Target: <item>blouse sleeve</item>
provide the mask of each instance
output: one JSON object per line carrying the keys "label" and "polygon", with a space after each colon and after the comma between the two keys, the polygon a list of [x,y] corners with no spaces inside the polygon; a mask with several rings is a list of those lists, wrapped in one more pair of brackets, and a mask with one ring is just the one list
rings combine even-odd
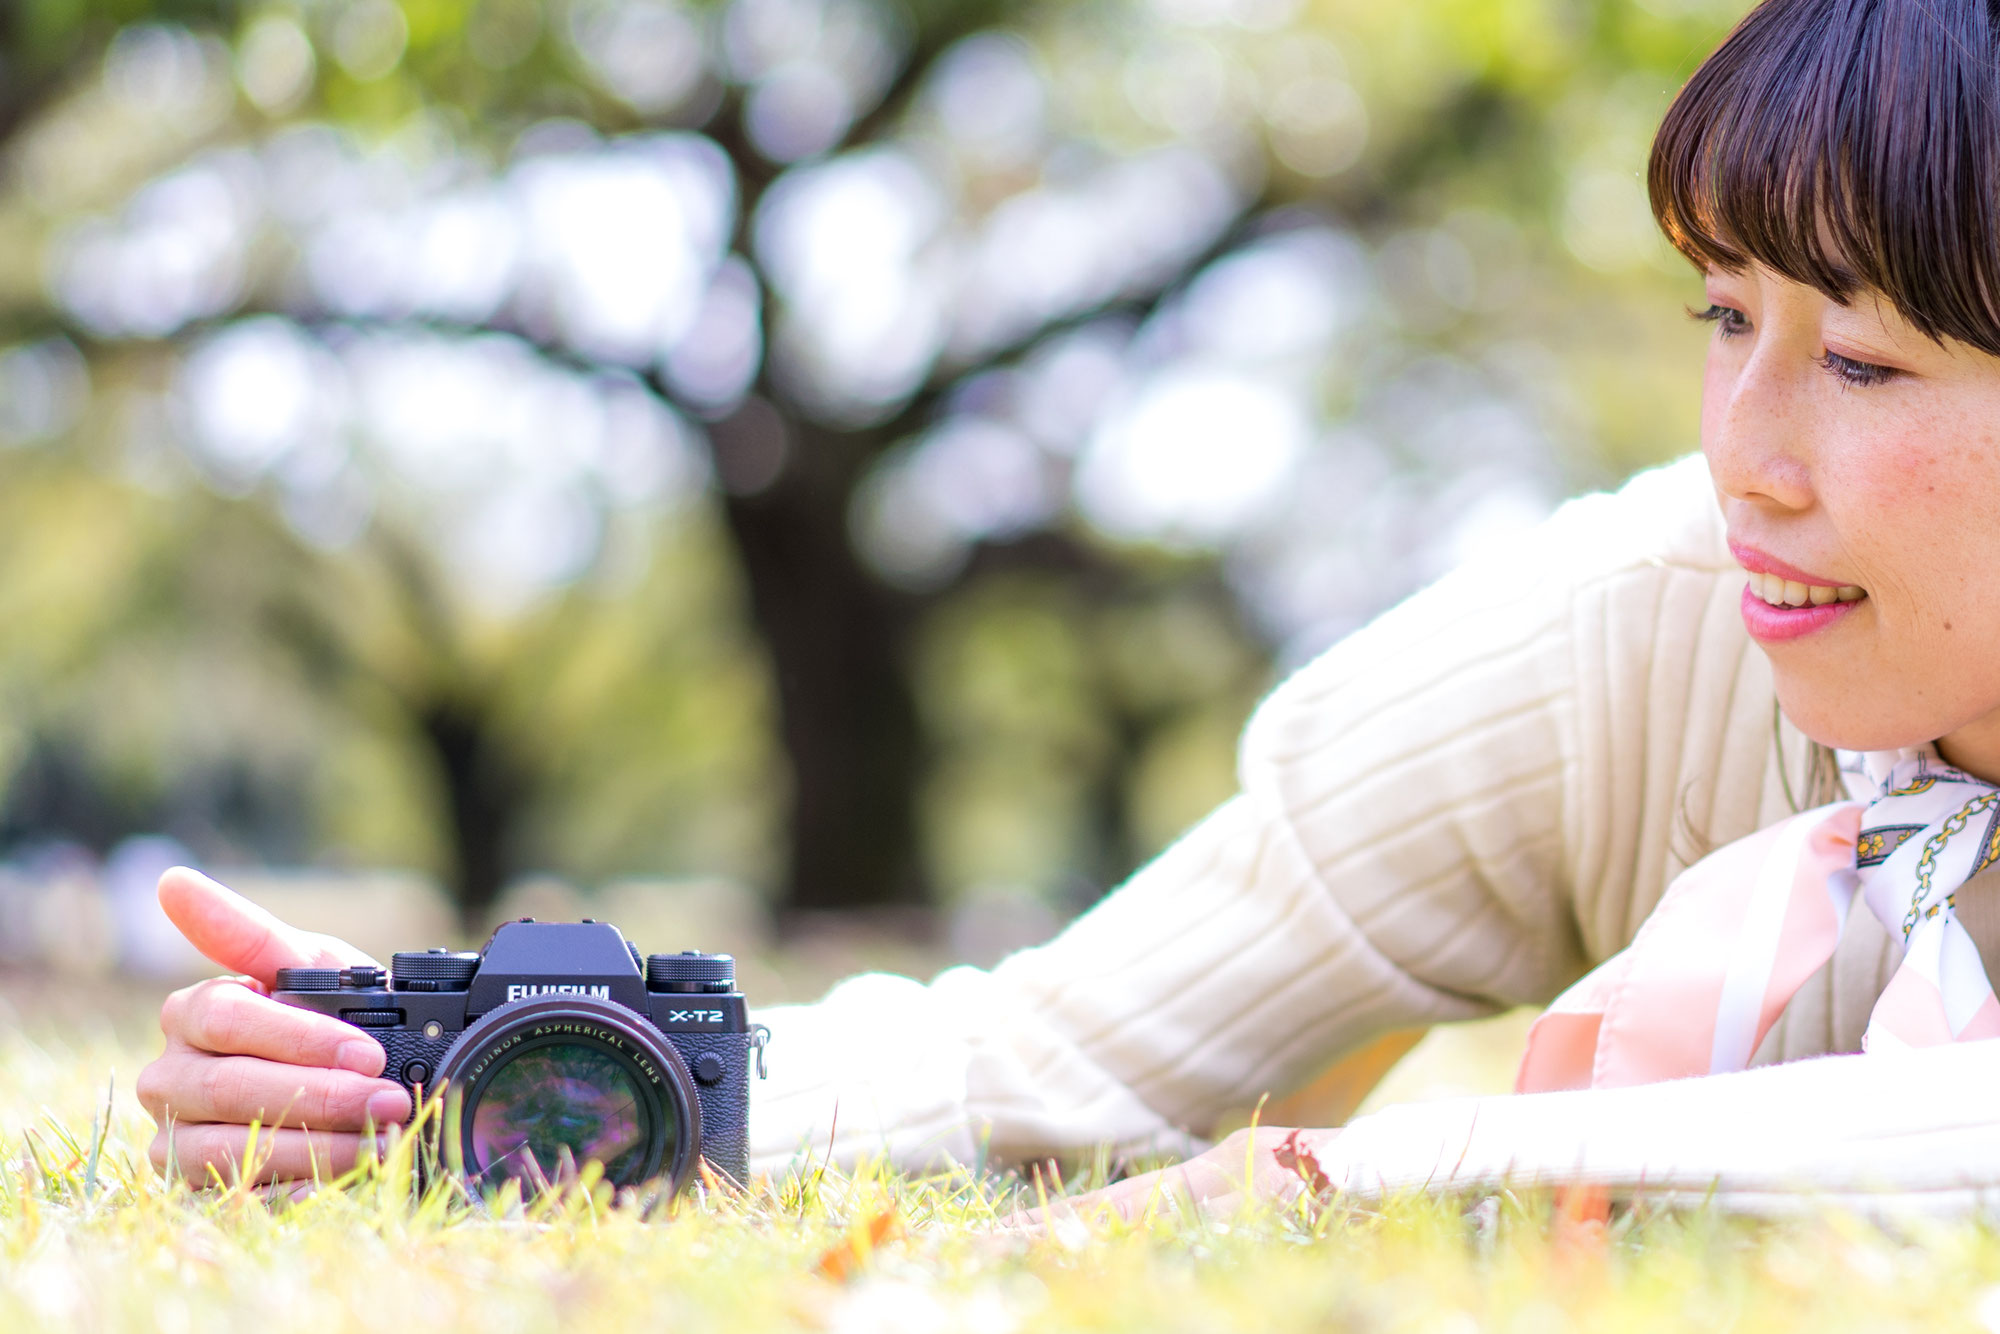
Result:
{"label": "blouse sleeve", "polygon": [[844,981],[817,1004],[769,1010],[771,1080],[754,1089],[750,1131],[757,1167],[769,1170],[802,1152],[843,1161],[881,1153],[902,1166],[1021,1158],[1106,1144],[1121,1150],[1185,1148],[1223,1113],[1297,1086],[1329,1061],[1389,1030],[1461,1019],[1547,998],[1625,941],[1690,849],[1676,836],[1691,822],[1727,839],[1777,812],[1770,684],[1741,629],[1705,467],[1695,458],[1636,478],[1618,493],[1574,500],[1503,556],[1451,574],[1337,645],[1283,684],[1256,712],[1241,744],[1240,793],[1046,945],[1018,952],[989,971],[953,967],[929,983],[873,974]]}
{"label": "blouse sleeve", "polygon": [[1333,1185],[1353,1198],[1368,1199],[1414,1190],[1473,1191],[1510,1187],[1593,1186],[1618,1199],[1717,1206],[1733,1212],[1780,1214],[1838,1209],[1875,1217],[1992,1213],[2000,1198],[2000,1043],[1972,1042],[1865,1055],[1833,1056],[1736,1073],[1623,1088],[1456,1100],[1389,1108],[1354,1122],[1314,1154]]}

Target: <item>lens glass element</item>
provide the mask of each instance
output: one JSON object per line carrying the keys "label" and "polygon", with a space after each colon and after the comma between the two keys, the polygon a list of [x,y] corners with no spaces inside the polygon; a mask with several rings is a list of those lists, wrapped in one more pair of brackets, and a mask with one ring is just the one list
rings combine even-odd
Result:
{"label": "lens glass element", "polygon": [[[485,1081],[470,1112],[469,1146],[475,1171],[490,1184],[514,1177],[529,1187],[570,1178],[581,1164],[593,1160],[603,1164],[607,1180],[617,1184],[631,1184],[644,1171],[648,1145],[655,1130],[651,1100],[642,1094],[637,1075],[625,1061],[602,1047],[570,1041],[530,1047],[502,1065]],[[669,1162],[677,1126],[664,1126]]]}

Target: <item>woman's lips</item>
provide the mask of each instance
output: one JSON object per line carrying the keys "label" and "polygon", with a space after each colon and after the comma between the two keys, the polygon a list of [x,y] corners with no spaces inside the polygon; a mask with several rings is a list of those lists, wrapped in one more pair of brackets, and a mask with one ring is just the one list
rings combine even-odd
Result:
{"label": "woman's lips", "polygon": [[1741,598],[1741,613],[1748,632],[1758,641],[1767,643],[1789,640],[1826,628],[1863,604],[1866,600],[1798,606],[1776,606],[1765,601],[1746,585]]}
{"label": "woman's lips", "polygon": [[1785,580],[1808,585],[1838,586],[1838,581],[1805,572],[1758,549],[1735,541],[1729,541],[1728,547],[1737,563],[1748,572],[1774,574]]}
{"label": "woman's lips", "polygon": [[1751,636],[1767,644],[1792,639],[1826,628],[1868,598],[1865,589],[1801,570],[1745,543],[1729,541],[1729,550],[1748,575],[1741,602],[1741,613]]}

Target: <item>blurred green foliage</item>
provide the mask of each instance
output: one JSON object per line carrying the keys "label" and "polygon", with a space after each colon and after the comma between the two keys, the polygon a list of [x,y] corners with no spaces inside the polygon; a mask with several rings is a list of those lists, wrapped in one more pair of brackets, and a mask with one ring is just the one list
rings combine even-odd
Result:
{"label": "blurred green foliage", "polygon": [[[1694,284],[1652,231],[1639,179],[1651,130],[1674,89],[1743,8],[1733,0],[1102,0],[1087,4],[842,0],[13,0],[0,10],[0,806],[15,843],[169,830],[210,858],[420,866],[447,879],[476,916],[511,875],[722,870],[801,908],[930,901],[1003,888],[1080,904],[1230,792],[1235,729],[1276,671],[1473,550],[1452,527],[1508,476],[1545,502],[1694,448],[1699,335],[1675,317]],[[653,402],[699,471],[627,502],[597,473],[580,483],[593,524],[583,554],[520,595],[497,597],[453,555],[451,493],[380,473],[363,521],[332,538],[296,516],[291,472],[228,469],[202,453],[189,365],[273,315],[344,384],[387,331],[455,349],[518,345],[579,403]],[[951,424],[1031,420],[1036,370],[1080,331],[1114,344],[1128,387],[1172,370],[1205,277],[1273,239],[1310,233],[1362,257],[1340,334],[1279,377],[1310,411],[1312,443],[1281,486],[1318,509],[1261,500],[1225,531],[1142,530],[1105,519],[1084,491],[1099,428],[1033,454],[1054,499],[1025,517],[960,528],[927,566],[884,565],[860,532],[865,507]],[[345,297],[322,265],[338,209],[378,222],[450,193],[513,198],[527,144],[579,163],[660,130],[693,133],[727,165],[730,220],[706,275],[751,274],[753,359],[740,384],[704,399],[669,356],[635,359],[548,317],[527,285],[480,308]],[[780,201],[890,152],[928,172],[946,222],[916,255],[912,289],[962,301],[913,375],[864,393],[842,379],[894,361],[865,347],[846,372],[777,235]],[[1178,147],[1224,185],[1216,221],[1142,274],[1090,288],[1126,246],[1115,237],[1078,264],[1080,294],[978,337],[971,257],[1023,206]],[[211,245],[160,184],[233,180],[256,168],[256,215]],[[315,180],[273,166],[329,126],[323,162],[384,195],[300,205]],[[1033,72],[1031,143],[999,147],[1010,104],[966,69]],[[1134,218],[1167,227],[1196,205],[1165,195]],[[886,510],[897,541],[931,520]],[[430,343],[377,347],[404,364]],[[973,502],[1003,488],[974,469]],[[202,263],[231,276],[206,297]],[[1224,459],[1254,440],[1213,439]]]}

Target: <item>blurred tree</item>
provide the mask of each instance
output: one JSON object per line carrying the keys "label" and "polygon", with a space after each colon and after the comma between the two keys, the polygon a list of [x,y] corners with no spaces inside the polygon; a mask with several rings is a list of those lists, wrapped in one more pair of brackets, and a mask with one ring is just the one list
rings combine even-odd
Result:
{"label": "blurred tree", "polygon": [[[1105,884],[1219,788],[1234,725],[1266,677],[1266,644],[1291,657],[1317,647],[1567,491],[1692,444],[1689,383],[1655,314],[1673,273],[1636,188],[1646,135],[1672,85],[1739,5],[1433,0],[1403,5],[1222,0],[1043,5],[1017,0],[22,0],[0,13],[0,231],[40,262],[0,266],[0,332],[44,360],[80,348],[95,382],[128,390],[98,471],[160,469],[190,471],[220,496],[262,496],[293,536],[234,613],[291,654],[314,698],[426,754],[447,836],[436,853],[472,920],[523,865],[591,865],[562,834],[622,786],[708,814],[766,784],[730,599],[739,596],[765,662],[787,778],[781,906],[800,911],[918,903],[995,878],[1045,882],[1062,865]],[[978,830],[1007,785],[1066,834],[1024,861]],[[647,598],[720,535],[734,559],[666,607]],[[708,844],[682,823],[682,845],[758,874],[756,822]],[[675,746],[728,781],[676,790],[643,779]],[[673,700],[735,726],[663,727]],[[134,380],[114,378],[148,348],[165,358]],[[681,633],[710,644],[664,671]],[[648,803],[610,801],[643,826]]]}

